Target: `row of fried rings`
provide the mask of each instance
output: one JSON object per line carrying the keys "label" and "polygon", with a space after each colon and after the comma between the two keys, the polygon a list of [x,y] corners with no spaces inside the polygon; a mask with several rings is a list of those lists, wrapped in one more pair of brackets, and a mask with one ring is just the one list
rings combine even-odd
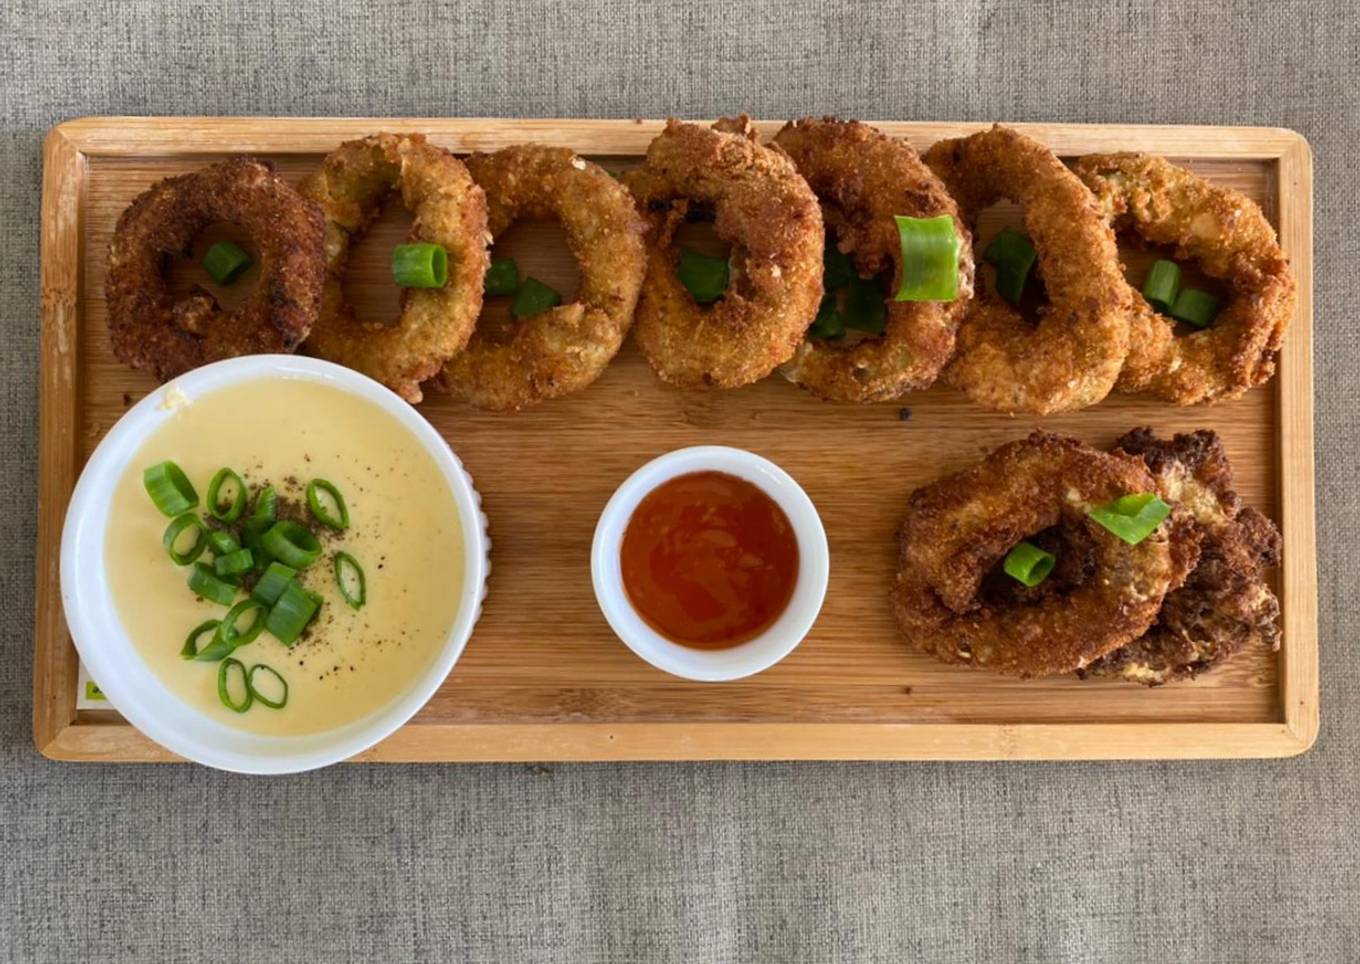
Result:
{"label": "row of fried rings", "polygon": [[[1217,434],[1205,429],[1163,441],[1141,428],[1119,439],[1113,452],[1102,452],[1069,438],[1043,433],[1001,446],[979,464],[914,492],[899,534],[900,566],[891,601],[901,630],[918,647],[945,662],[1026,677],[1075,672],[1084,676],[1110,676],[1150,685],[1193,676],[1252,645],[1279,648],[1278,603],[1266,580],[1266,571],[1279,562],[1280,536],[1271,520],[1241,503],[1233,489],[1232,470]],[[1157,492],[1174,510],[1155,534],[1132,546],[1094,523],[1086,510],[1132,492]],[[1020,539],[1030,539],[1058,559],[1051,575],[1030,589],[997,571],[1002,558]]]}
{"label": "row of fried rings", "polygon": [[[108,295],[115,350],[128,362],[165,378],[214,358],[251,351],[292,350],[312,331],[307,350],[363,370],[415,401],[425,379],[484,408],[517,409],[588,385],[612,358],[636,318],[637,341],[660,378],[681,388],[737,387],[776,370],[823,398],[861,402],[889,399],[931,384],[946,366],[949,381],[989,408],[1045,414],[1093,405],[1115,387],[1185,404],[1231,398],[1268,379],[1293,307],[1294,287],[1271,227],[1253,202],[1149,155],[1091,155],[1070,170],[1042,145],[1005,127],[939,143],[921,160],[909,146],[856,121],[806,120],[787,125],[763,146],[745,116],[706,127],[671,121],[622,184],[568,150],[523,145],[461,161],[420,137],[383,134],[342,145],[301,188],[321,209],[321,218],[258,162],[243,159],[160,183],[137,200],[120,221],[111,251]],[[865,278],[889,272],[894,291],[904,270],[893,215],[953,217],[965,243],[977,213],[1003,196],[1020,202],[1050,300],[1033,327],[993,296],[974,298],[972,244],[961,244],[958,300],[946,303],[888,301],[884,336],[845,343],[805,337],[822,296],[822,249],[828,233]],[[518,326],[509,339],[477,334],[487,243],[519,217],[560,218],[583,278],[577,299]],[[387,194],[396,188],[415,215],[412,237],[448,247],[455,270],[446,289],[405,291],[402,315],[392,326],[359,323],[340,289],[350,241],[375,219]],[[1169,244],[1235,289],[1212,329],[1182,337],[1123,280],[1113,227],[1128,227],[1152,243]],[[158,269],[164,253],[183,251],[202,226],[215,220],[235,220],[256,237],[270,280],[236,318],[227,320],[206,293],[175,303]],[[674,233],[692,204],[713,209],[715,233],[731,244],[734,279],[725,296],[709,306],[697,305],[675,275]],[[325,268],[305,263],[310,240],[324,230]]]}

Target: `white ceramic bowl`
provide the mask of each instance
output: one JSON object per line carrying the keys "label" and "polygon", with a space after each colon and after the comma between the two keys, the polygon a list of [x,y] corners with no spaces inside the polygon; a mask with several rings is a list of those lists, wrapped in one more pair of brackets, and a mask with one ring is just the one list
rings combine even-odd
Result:
{"label": "white ceramic bowl", "polygon": [[[597,600],[612,629],[631,650],[654,666],[679,677],[708,682],[735,680],[757,673],[780,661],[796,648],[816,621],[824,599],[829,575],[829,552],[823,527],[813,502],[790,475],[767,459],[745,450],[719,446],[699,446],[676,450],[659,457],[637,470],[619,487],[606,506],[596,527],[592,549],[592,579]],[[628,522],[641,500],[660,484],[674,477],[700,471],[721,471],[753,483],[774,500],[785,513],[793,527],[799,550],[799,570],[794,592],[784,612],[768,630],[745,643],[726,649],[697,649],[674,643],[651,628],[632,607],[622,582],[620,548]]]}
{"label": "white ceramic bowl", "polygon": [[[321,767],[355,755],[386,738],[414,715],[443,682],[459,657],[480,614],[489,566],[489,541],[479,496],[461,463],[435,429],[407,403],[373,379],[332,363],[300,356],[255,355],[210,364],[179,377],[133,406],[102,440],[79,477],[66,517],[61,546],[61,594],[67,622],[85,666],[116,709],[144,734],[179,755],[212,767],[247,773],[288,773]],[[172,413],[160,406],[168,391],[178,391],[192,399],[237,383],[274,378],[301,379],[325,384],[371,402],[400,422],[429,453],[448,482],[459,516],[465,544],[465,575],[462,587],[449,587],[461,595],[457,617],[434,663],[388,706],[334,730],[300,736],[263,736],[228,727],[198,711],[173,694],[145,664],[119,618],[105,573],[104,544],[111,496],[140,446]]]}

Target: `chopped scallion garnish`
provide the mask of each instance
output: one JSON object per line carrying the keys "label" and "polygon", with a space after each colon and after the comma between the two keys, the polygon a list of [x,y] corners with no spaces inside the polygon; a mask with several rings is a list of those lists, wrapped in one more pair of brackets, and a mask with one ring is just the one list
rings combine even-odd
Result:
{"label": "chopped scallion garnish", "polygon": [[148,467],[144,472],[143,477],[146,490],[156,506],[164,515],[172,517],[181,515],[198,505],[198,497],[196,491],[183,471],[173,461],[167,460]]}

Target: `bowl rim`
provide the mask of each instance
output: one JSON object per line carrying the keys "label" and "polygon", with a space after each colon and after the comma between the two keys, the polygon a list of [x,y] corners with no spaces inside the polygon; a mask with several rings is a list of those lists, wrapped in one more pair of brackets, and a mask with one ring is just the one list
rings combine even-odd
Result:
{"label": "bowl rim", "polygon": [[[155,389],[124,413],[99,443],[80,472],[63,524],[59,570],[62,603],[67,626],[85,667],[118,712],[142,733],[179,756],[210,767],[249,774],[282,774],[314,769],[347,759],[372,747],[404,725],[443,684],[464,650],[481,612],[490,565],[486,519],[473,481],[445,439],[409,403],[364,374],[324,360],[294,355],[251,355],[214,362],[186,373]],[[435,462],[450,488],[464,537],[464,574],[458,611],[437,657],[396,699],[361,718],[320,733],[286,736],[258,734],[224,725],[175,695],[144,662],[114,607],[103,560],[110,501],[114,490],[143,442],[173,414],[179,392],[191,399],[253,380],[273,378],[296,379],[324,384],[373,403],[407,429]]]}
{"label": "bowl rim", "polygon": [[[824,602],[830,571],[830,556],[825,531],[815,504],[793,477],[773,461],[748,450],[728,446],[702,445],[677,449],[658,456],[634,471],[615,491],[599,517],[592,542],[591,559],[592,581],[598,605],[614,633],[640,658],[671,675],[701,682],[722,682],[741,679],[770,668],[794,652],[814,625]],[[792,597],[778,620],[760,635],[737,646],[723,649],[702,649],[683,646],[662,636],[640,617],[628,599],[622,583],[619,550],[626,525],[640,501],[655,488],[674,477],[702,471],[722,471],[751,482],[777,503],[791,521],[799,547],[799,574]]]}

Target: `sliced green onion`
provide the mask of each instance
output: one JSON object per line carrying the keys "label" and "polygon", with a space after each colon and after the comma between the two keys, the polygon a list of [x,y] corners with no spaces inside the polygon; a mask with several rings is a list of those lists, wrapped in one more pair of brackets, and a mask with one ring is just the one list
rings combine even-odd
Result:
{"label": "sliced green onion", "polygon": [[[255,696],[249,684],[249,675],[241,662],[233,658],[228,658],[223,660],[219,667],[217,681],[217,689],[220,700],[226,707],[238,713],[243,713],[250,709]],[[232,700],[230,693],[230,682],[229,677],[233,668],[239,671],[240,682],[244,693],[240,700]]]}
{"label": "sliced green onion", "polygon": [[[208,544],[207,533],[202,523],[194,513],[185,513],[174,518],[166,529],[163,536],[163,545],[171,558],[177,565],[184,566],[193,563],[205,550]],[[189,548],[180,551],[176,548],[181,536],[190,529],[194,529],[194,540]]]}
{"label": "sliced green onion", "polygon": [[205,634],[214,633],[222,621],[217,619],[209,619],[191,630],[186,639],[180,655],[186,659],[195,659],[199,652],[199,641]]}
{"label": "sliced green onion", "polygon": [[398,286],[408,288],[443,288],[447,282],[447,251],[440,245],[424,242],[399,245],[394,248],[391,261],[392,277]]}
{"label": "sliced green onion", "polygon": [[1051,572],[1055,563],[1055,556],[1026,541],[1021,541],[1014,546],[1004,559],[1003,566],[1005,573],[1028,587],[1034,587],[1043,582]]}
{"label": "sliced green onion", "polygon": [[[254,641],[265,628],[267,608],[257,600],[245,599],[233,606],[224,616],[217,628],[210,644],[193,656],[194,660],[207,662],[216,661],[230,655],[233,651]],[[247,613],[254,613],[251,624],[243,630],[238,628],[238,622]]]}
{"label": "sliced green onion", "polygon": [[504,296],[513,295],[519,287],[519,270],[514,258],[492,258],[484,279],[484,293],[489,296]]}
{"label": "sliced green onion", "polygon": [[1137,545],[1154,532],[1163,520],[1169,516],[1172,508],[1153,493],[1137,493],[1123,496],[1107,504],[1090,509],[1087,514],[1097,523],[1127,543]]}
{"label": "sliced green onion", "polygon": [[902,257],[902,274],[900,286],[895,295],[895,301],[952,301],[958,297],[959,264],[959,238],[952,216],[945,215],[929,218],[917,218],[895,215]]}
{"label": "sliced green onion", "polygon": [[248,254],[240,246],[228,241],[223,241],[214,244],[206,251],[200,263],[216,283],[223,285],[230,284],[252,263]]}
{"label": "sliced green onion", "polygon": [[366,582],[364,570],[355,558],[347,552],[341,551],[334,555],[334,574],[340,593],[350,607],[357,610],[366,603]]}
{"label": "sliced green onion", "polygon": [[[345,530],[349,524],[349,516],[346,504],[337,487],[326,479],[314,479],[306,486],[306,500],[313,516],[327,527],[337,530]],[[334,505],[334,510],[326,504],[322,497],[323,493],[331,499]]]}
{"label": "sliced green onion", "polygon": [[252,591],[252,597],[269,606],[273,606],[286,587],[296,576],[297,570],[275,561],[270,563],[256,583]]}
{"label": "sliced green onion", "polygon": [[198,497],[195,489],[179,466],[172,461],[167,460],[151,466],[146,469],[143,476],[145,488],[157,509],[167,516],[173,517],[181,515],[197,505]]}
{"label": "sliced green onion", "polygon": [[230,606],[236,595],[236,586],[218,578],[213,569],[202,563],[196,563],[191,571],[188,580],[188,588],[198,596],[221,605]]}
{"label": "sliced green onion", "polygon": [[846,328],[858,330],[877,335],[884,334],[886,323],[886,305],[881,287],[877,279],[866,279],[855,277],[846,286],[842,307],[843,320]]}
{"label": "sliced green onion", "polygon": [[843,287],[851,281],[856,275],[850,255],[841,251],[835,243],[828,238],[824,250],[824,275],[823,279],[824,291],[831,292]]}
{"label": "sliced green onion", "polygon": [[[206,507],[211,516],[224,523],[235,523],[243,513],[246,505],[246,488],[241,478],[234,470],[223,466],[213,477],[207,490]],[[223,500],[221,490],[224,485],[231,485],[231,494],[228,500]]]}
{"label": "sliced green onion", "polygon": [[[281,709],[287,704],[288,696],[288,683],[276,670],[265,664],[254,664],[246,675],[246,684],[253,698],[264,706],[274,709]],[[255,682],[256,674],[262,671],[273,677],[281,691],[281,695],[276,699],[266,695]]]}
{"label": "sliced green onion", "polygon": [[270,611],[265,621],[265,628],[281,642],[290,646],[295,643],[320,607],[320,600],[296,581],[289,582]]}
{"label": "sliced green onion", "polygon": [[236,551],[217,556],[214,561],[214,571],[220,577],[237,576],[250,571],[254,568],[254,560],[252,551],[248,548],[243,548]]}
{"label": "sliced green onion", "polygon": [[322,551],[316,536],[306,527],[292,520],[283,520],[276,523],[261,536],[264,549],[270,553],[272,557],[296,569],[304,569],[317,559]]}
{"label": "sliced green onion", "polygon": [[260,523],[273,523],[277,517],[277,493],[272,485],[262,489],[257,496],[249,521]]}
{"label": "sliced green onion", "polygon": [[823,298],[817,315],[807,333],[813,337],[828,339],[842,337],[845,332],[845,325],[837,303],[837,299],[835,293],[827,293]]}
{"label": "sliced green onion", "polygon": [[1161,313],[1169,313],[1176,300],[1180,285],[1181,269],[1176,262],[1163,259],[1153,263],[1146,276],[1142,290],[1143,296],[1152,307]]}
{"label": "sliced green onion", "polygon": [[676,271],[677,276],[696,302],[703,304],[711,303],[723,295],[729,285],[730,277],[729,259],[710,257],[689,249],[681,249]]}
{"label": "sliced green onion", "polygon": [[1173,318],[1199,328],[1206,328],[1211,325],[1218,310],[1219,298],[1199,289],[1187,288],[1179,291],[1170,312]]}
{"label": "sliced green onion", "polygon": [[241,549],[241,546],[230,531],[223,529],[211,530],[207,535],[207,541],[215,556],[222,556],[231,554]]}
{"label": "sliced green onion", "polygon": [[511,314],[517,319],[531,318],[562,303],[562,297],[555,289],[532,277],[526,277],[517,290],[511,305]]}
{"label": "sliced green onion", "polygon": [[997,268],[996,288],[999,295],[1012,304],[1019,304],[1037,254],[1036,250],[1028,237],[1008,227],[996,236],[983,253],[983,258]]}

